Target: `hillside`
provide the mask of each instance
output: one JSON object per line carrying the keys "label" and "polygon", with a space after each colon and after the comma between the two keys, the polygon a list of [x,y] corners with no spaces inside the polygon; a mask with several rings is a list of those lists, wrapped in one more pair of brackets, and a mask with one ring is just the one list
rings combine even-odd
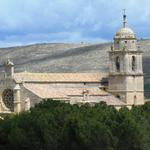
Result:
{"label": "hillside", "polygon": [[[0,69],[2,72],[2,65],[4,60],[9,57],[9,58],[13,59],[15,66],[16,73],[17,72],[23,71],[38,72],[103,72],[108,71],[108,52],[110,49],[110,43],[98,44],[92,44],[94,45],[86,44],[58,44],[53,43],[49,44],[38,44],[26,46],[19,47],[5,48],[1,48],[0,51],[0,57],[1,55],[0,64]],[[150,74],[150,70],[148,69],[150,66],[150,40],[139,40],[138,44],[144,52],[143,56],[144,56],[143,62],[145,77],[147,78]]]}

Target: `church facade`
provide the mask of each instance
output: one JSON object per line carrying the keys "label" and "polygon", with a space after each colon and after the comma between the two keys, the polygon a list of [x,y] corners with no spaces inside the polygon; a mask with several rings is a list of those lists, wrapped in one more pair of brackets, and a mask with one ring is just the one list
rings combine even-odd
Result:
{"label": "church facade", "polygon": [[0,116],[3,117],[8,114],[17,113],[28,110],[36,104],[40,102],[44,99],[48,99],[59,100],[72,104],[77,104],[81,105],[87,103],[92,104],[98,103],[102,101],[107,103],[107,105],[111,105],[119,108],[123,106],[132,107],[132,105],[140,105],[144,104],[144,95],[143,78],[142,57],[142,53],[137,47],[137,43],[136,37],[133,31],[127,25],[126,18],[126,15],[123,16],[123,27],[117,31],[115,35],[113,44],[110,49],[109,54],[109,58],[110,64],[108,73],[32,73],[28,72],[14,73],[14,64],[8,59],[4,64],[4,73],[0,77]]}

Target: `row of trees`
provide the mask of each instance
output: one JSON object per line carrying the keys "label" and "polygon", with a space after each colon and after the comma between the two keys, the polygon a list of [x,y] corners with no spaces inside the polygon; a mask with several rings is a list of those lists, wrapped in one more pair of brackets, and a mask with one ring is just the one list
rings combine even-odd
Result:
{"label": "row of trees", "polygon": [[58,101],[53,101],[49,100],[41,103],[32,108],[30,112],[24,112],[18,115],[12,116],[0,121],[0,150],[150,150],[150,103],[146,103],[145,105],[141,106],[134,106],[131,111],[124,107],[118,111],[113,107],[108,106],[104,103],[97,104],[93,107],[88,106],[88,104],[82,106],[66,104]]}

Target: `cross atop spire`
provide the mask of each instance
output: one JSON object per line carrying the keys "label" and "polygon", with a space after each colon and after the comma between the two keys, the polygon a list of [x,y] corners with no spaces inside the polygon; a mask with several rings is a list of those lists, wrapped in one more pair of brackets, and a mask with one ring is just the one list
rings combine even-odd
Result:
{"label": "cross atop spire", "polygon": [[123,27],[125,28],[127,26],[127,22],[126,17],[127,19],[126,13],[126,9],[123,9]]}

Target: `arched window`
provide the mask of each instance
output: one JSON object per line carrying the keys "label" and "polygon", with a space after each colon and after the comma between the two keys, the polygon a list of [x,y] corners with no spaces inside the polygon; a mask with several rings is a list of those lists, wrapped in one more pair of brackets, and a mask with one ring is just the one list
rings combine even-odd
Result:
{"label": "arched window", "polygon": [[120,60],[119,56],[117,56],[115,62],[116,60],[115,64],[116,62],[116,69],[119,73],[120,69]]}
{"label": "arched window", "polygon": [[2,99],[6,107],[10,109],[12,112],[14,109],[14,97],[13,90],[9,89],[7,89],[3,91],[2,95]]}
{"label": "arched window", "polygon": [[136,67],[136,61],[135,56],[132,56],[132,71],[135,71]]}

